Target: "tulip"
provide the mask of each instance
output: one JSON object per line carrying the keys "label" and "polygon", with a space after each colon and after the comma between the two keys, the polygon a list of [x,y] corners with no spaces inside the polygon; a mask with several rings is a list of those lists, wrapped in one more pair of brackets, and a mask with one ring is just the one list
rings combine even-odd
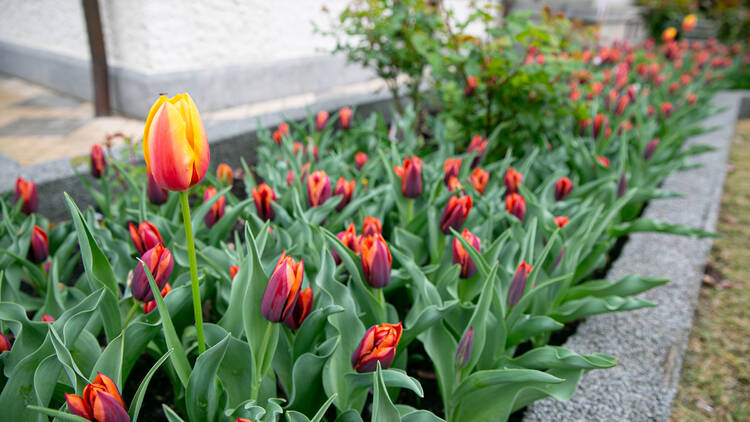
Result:
{"label": "tulip", "polygon": [[[460,264],[461,268],[461,278],[466,279],[470,278],[478,271],[473,261],[468,253],[463,246],[459,239],[455,238],[453,241],[453,247],[452,252],[453,264]],[[462,237],[478,251],[480,251],[480,239],[475,235],[471,233],[468,229],[464,228],[461,234]]]}
{"label": "tulip", "polygon": [[624,113],[625,109],[629,103],[631,99],[627,96],[622,96],[617,103],[616,109],[615,110],[615,114],[619,116],[620,116]]}
{"label": "tulip", "polygon": [[43,314],[41,318],[41,321],[51,323],[56,321],[56,319],[50,315],[48,314]]}
{"label": "tulip", "polygon": [[339,195],[343,196],[336,208],[339,212],[350,202],[354,192],[355,186],[355,180],[348,181],[344,178],[340,177],[337,182],[334,192],[335,195]]}
{"label": "tulip", "polygon": [[388,245],[382,235],[371,235],[363,237],[360,244],[360,257],[365,278],[369,285],[374,288],[382,288],[388,285],[391,277],[392,259]]}
{"label": "tulip", "polygon": [[610,164],[610,160],[608,158],[601,156],[597,156],[596,159],[597,163],[604,167],[605,168],[609,168]]}
{"label": "tulip", "polygon": [[601,132],[602,127],[608,128],[608,117],[600,113],[596,115],[593,121],[593,135],[594,139],[598,139],[599,135]]}
{"label": "tulip", "polygon": [[312,308],[314,297],[311,287],[308,287],[301,292],[291,312],[285,318],[284,323],[290,330],[297,330],[310,313]]}
{"label": "tulip", "polygon": [[627,178],[625,173],[624,170],[621,174],[621,177],[618,184],[617,193],[617,198],[622,197],[625,193],[627,189]]}
{"label": "tulip", "polygon": [[463,189],[462,185],[459,180],[455,177],[451,177],[447,184],[448,190],[452,192],[457,190],[460,191]]}
{"label": "tulip", "polygon": [[237,422],[252,422],[254,421],[244,418],[239,417],[234,421]]}
{"label": "tulip", "polygon": [[233,179],[233,173],[231,167],[224,163],[220,163],[216,170],[216,177],[219,182],[224,186],[228,186],[232,185]]}
{"label": "tulip", "polygon": [[363,152],[357,152],[354,157],[355,163],[356,166],[358,171],[361,171],[362,167],[369,161],[369,158],[367,154]]}
{"label": "tulip", "polygon": [[316,130],[321,132],[324,128],[327,122],[329,115],[330,114],[326,111],[319,111],[316,116],[315,122],[316,124]]}
{"label": "tulip", "polygon": [[449,200],[441,216],[440,223],[440,229],[445,234],[449,233],[451,228],[459,230],[470,213],[472,206],[472,198],[469,196],[463,196],[459,198],[456,196],[452,196]]}
{"label": "tulip", "polygon": [[323,170],[313,171],[307,179],[308,203],[310,207],[316,207],[321,205],[327,201],[332,195],[331,183],[327,174]]}
{"label": "tulip", "polygon": [[690,84],[692,80],[692,78],[689,74],[685,73],[680,76],[680,84],[683,84],[681,85],[686,86]]}
{"label": "tulip", "polygon": [[298,263],[291,257],[283,252],[270,278],[263,297],[261,305],[261,313],[264,318],[270,322],[283,322],[292,311],[298,298],[303,278],[304,270],[304,264],[303,259]]}
{"label": "tulip", "polygon": [[351,119],[352,115],[352,109],[349,107],[345,107],[339,110],[339,121],[341,129],[342,129],[346,130],[350,128]]}
{"label": "tulip", "polygon": [[555,186],[555,200],[558,201],[562,200],[572,191],[573,187],[573,182],[567,177],[562,177],[556,181]]}
{"label": "tulip", "polygon": [[230,272],[230,279],[234,279],[239,270],[239,267],[235,265],[231,265],[230,263],[229,274]]}
{"label": "tulip", "polygon": [[[143,309],[145,314],[149,314],[157,307],[157,303],[155,299],[150,301],[143,303]],[[163,299],[172,289],[169,283],[166,283],[164,287],[160,292]]]}
{"label": "tulip", "polygon": [[378,235],[382,234],[382,225],[379,219],[371,216],[365,216],[362,227],[362,235],[365,236]]}
{"label": "tulip", "polygon": [[590,86],[591,90],[588,96],[589,101],[590,100],[599,95],[600,95],[603,90],[603,85],[602,83],[598,81],[593,81]]}
{"label": "tulip", "polygon": [[697,95],[693,93],[687,93],[686,95],[686,99],[689,105],[695,105],[697,101]]}
{"label": "tulip", "polygon": [[562,228],[566,225],[567,225],[570,219],[568,217],[564,216],[556,216],[554,219],[555,224],[560,228]]}
{"label": "tulip", "polygon": [[31,233],[29,253],[28,254],[31,261],[38,264],[44,262],[47,258],[49,254],[49,239],[47,233],[39,226],[35,225]]}
{"label": "tulip", "polygon": [[523,260],[517,269],[517,270],[512,280],[507,297],[507,302],[509,307],[515,306],[522,297],[525,291],[528,276],[534,268]]}
{"label": "tulip", "polygon": [[3,352],[11,350],[11,345],[10,341],[6,335],[2,333],[0,333],[0,354]]}
{"label": "tulip", "polygon": [[579,100],[581,96],[581,91],[576,88],[572,88],[570,92],[569,97],[572,102],[575,102]]}
{"label": "tulip", "polygon": [[517,218],[522,222],[524,221],[526,209],[526,203],[524,197],[516,193],[506,196],[506,208],[507,212],[513,215]]}
{"label": "tulip", "polygon": [[156,182],[161,188],[177,191],[183,191],[200,182],[208,169],[210,154],[204,128],[198,111],[191,97],[187,93],[174,96],[170,99],[161,95],[151,108],[145,125],[143,141],[143,151],[148,171],[153,175]]}
{"label": "tulip", "polygon": [[464,93],[466,97],[471,97],[474,93],[475,92],[478,85],[478,78],[474,76],[467,76],[466,81],[466,85]]}
{"label": "tulip", "polygon": [[662,36],[662,40],[666,43],[674,40],[677,34],[677,30],[673,27],[669,27],[663,31]]}
{"label": "tulip", "polygon": [[154,205],[161,205],[167,202],[168,196],[168,191],[160,187],[156,182],[153,176],[150,172],[147,172],[147,196],[150,202]]}
{"label": "tulip", "polygon": [[105,422],[129,422],[130,419],[125,409],[124,403],[116,386],[112,379],[103,374],[98,373],[93,383],[86,386],[83,391],[82,397],[72,394],[65,393],[66,401],[71,414],[80,416],[90,421]]}
{"label": "tulip", "polygon": [[281,123],[273,133],[272,138],[276,143],[280,145],[281,143],[282,138],[289,133],[289,125],[286,123]]}
{"label": "tulip", "polygon": [[647,108],[647,116],[651,117],[652,116],[654,115],[655,111],[655,106],[651,105],[648,105]]}
{"label": "tulip", "polygon": [[[225,212],[225,207],[226,199],[223,195],[214,202],[209,210],[204,217],[204,221],[207,227],[209,228],[213,227],[216,222],[222,218]],[[205,189],[203,200],[204,203],[212,198],[217,195],[216,189],[210,186]]]}
{"label": "tulip", "polygon": [[481,195],[483,194],[489,180],[490,174],[486,171],[479,167],[476,167],[472,172],[470,176],[470,180],[472,183],[475,190]]}
{"label": "tulip", "polygon": [[[350,223],[346,230],[342,231],[337,234],[337,238],[348,248],[357,254],[360,252],[360,247],[361,237],[356,234],[356,231],[353,223]],[[342,262],[336,250],[332,248],[331,252],[335,262],[337,266]],[[373,217],[367,217],[368,219]]]}
{"label": "tulip", "polygon": [[686,32],[690,32],[691,31],[695,28],[697,21],[697,19],[696,15],[692,14],[687,14],[684,18],[682,22],[682,30]]}
{"label": "tulip", "polygon": [[37,211],[38,203],[38,198],[36,184],[32,181],[27,181],[21,177],[17,177],[15,185],[14,200],[15,202],[22,201],[21,212],[27,215],[29,215]]}
{"label": "tulip", "polygon": [[133,297],[142,302],[147,302],[153,300],[153,294],[144,268],[143,263],[147,266],[152,275],[159,290],[163,289],[171,275],[174,267],[174,262],[171,252],[161,244],[157,245],[145,252],[141,258],[142,263],[139,262],[134,272],[133,278],[131,282],[131,292]]}
{"label": "tulip", "polygon": [[672,103],[670,102],[663,102],[660,107],[661,111],[665,118],[669,118],[671,115],[673,108]]}
{"label": "tulip", "polygon": [[401,179],[402,183],[401,189],[404,196],[413,199],[419,197],[422,191],[422,160],[416,156],[412,156],[411,158],[407,157],[404,159],[403,166],[394,166],[394,170],[397,176]]}
{"label": "tulip", "polygon": [[523,174],[517,171],[513,167],[509,167],[505,174],[504,178],[504,182],[506,189],[506,193],[518,193],[518,185],[522,182]]}
{"label": "tulip", "polygon": [[626,92],[630,101],[635,101],[637,96],[638,89],[636,85],[634,84],[630,84],[632,85],[629,85]]}
{"label": "tulip", "polygon": [[107,166],[107,162],[105,157],[104,152],[101,146],[97,144],[92,146],[90,154],[90,167],[91,173],[94,178],[101,178],[104,173]]}
{"label": "tulip", "polygon": [[627,133],[632,129],[632,125],[631,121],[623,120],[618,127],[618,135],[622,135],[623,133]]}
{"label": "tulip", "polygon": [[402,332],[402,322],[396,324],[392,324],[386,323],[372,326],[364,335],[361,341],[353,353],[351,358],[351,362],[353,369],[360,373],[374,372],[377,368],[378,361],[383,369],[389,368],[395,356]]}
{"label": "tulip", "polygon": [[587,129],[591,124],[591,119],[580,119],[579,122],[579,136],[584,136],[587,130]]}
{"label": "tulip", "polygon": [[447,185],[451,177],[458,177],[460,173],[460,169],[462,161],[462,158],[446,158],[444,165],[444,183]]}
{"label": "tulip", "polygon": [[611,89],[608,93],[607,97],[605,99],[605,104],[607,109],[609,109],[617,100],[619,96],[618,92],[614,89]]}
{"label": "tulip", "polygon": [[252,188],[251,192],[258,215],[261,219],[266,221],[274,219],[275,212],[270,202],[277,202],[277,196],[274,190],[270,186],[265,183],[261,183],[257,188]]}
{"label": "tulip", "polygon": [[648,142],[644,154],[644,159],[648,160],[649,159],[650,159],[658,145],[659,145],[660,139],[657,137]]}
{"label": "tulip", "polygon": [[466,366],[469,362],[471,358],[473,346],[474,336],[474,327],[469,327],[462,337],[457,347],[455,355],[455,363],[457,367],[462,368]]}
{"label": "tulip", "polygon": [[468,153],[475,152],[478,153],[472,162],[471,167],[472,168],[476,167],[481,162],[484,153],[488,145],[488,140],[484,140],[481,135],[475,135],[472,139],[469,146],[467,150]]}
{"label": "tulip", "polygon": [[128,228],[131,239],[139,255],[143,255],[144,253],[158,244],[163,244],[163,241],[159,231],[153,223],[147,221],[139,223],[137,227],[132,223],[129,223]]}

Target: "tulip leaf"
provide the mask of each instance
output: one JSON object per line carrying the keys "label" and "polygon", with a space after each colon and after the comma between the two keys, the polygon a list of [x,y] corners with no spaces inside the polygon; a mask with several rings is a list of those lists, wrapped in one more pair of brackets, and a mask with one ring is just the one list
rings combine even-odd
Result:
{"label": "tulip leaf", "polygon": [[185,422],[177,413],[165,404],[162,404],[162,409],[166,418],[167,418],[168,422]]}
{"label": "tulip leaf", "polygon": [[224,359],[229,343],[230,337],[228,333],[223,340],[207,350],[197,358],[186,389],[186,406],[189,419],[197,421],[215,421],[220,410],[218,407],[219,403],[219,388],[217,382],[217,373],[222,360]]}
{"label": "tulip leaf", "polygon": [[378,361],[376,370],[372,375],[373,394],[372,417],[372,422],[391,422],[400,420],[400,415],[397,409],[391,400],[386,388],[382,375],[380,362]]}
{"label": "tulip leaf", "polygon": [[507,359],[503,364],[529,369],[545,370],[548,369],[586,369],[584,370],[609,368],[615,366],[617,359],[612,356],[600,353],[596,353],[589,355],[581,355],[563,347],[553,346],[543,346],[531,350],[516,358]]}
{"label": "tulip leaf", "polygon": [[506,340],[506,347],[508,348],[517,345],[530,338],[537,335],[560,329],[565,325],[547,316],[541,315],[529,316],[531,315],[522,315],[519,321],[513,327],[510,331]]}
{"label": "tulip leaf", "polygon": [[55,420],[59,419],[61,420],[75,422],[89,422],[89,420],[79,416],[69,413],[43,407],[31,405],[29,404],[28,409],[50,416],[55,417]]}
{"label": "tulip leaf", "polygon": [[401,422],[445,422],[444,420],[438,417],[432,413],[428,411],[424,410],[416,410],[406,413],[401,416]]}
{"label": "tulip leaf", "polygon": [[619,237],[634,233],[642,232],[665,233],[683,236],[693,238],[718,238],[724,236],[721,234],[703,230],[682,224],[676,224],[650,219],[640,218],[633,221],[625,222],[620,223],[609,228],[610,235],[614,237]]}
{"label": "tulip leaf", "polygon": [[158,369],[167,359],[173,351],[173,349],[169,349],[151,368],[140,383],[138,389],[137,389],[128,412],[131,418],[131,422],[137,422],[141,406],[151,379]]}
{"label": "tulip leaf", "polygon": [[253,197],[246,199],[235,205],[218,220],[210,230],[209,235],[209,242],[211,245],[215,245],[225,240],[236,223],[239,216],[253,200]]}
{"label": "tulip leaf", "polygon": [[[288,408],[296,409],[306,414],[309,414],[316,410],[326,398],[325,392],[322,388],[322,370],[330,357],[339,345],[339,341],[338,337],[332,337],[323,343],[315,353],[305,353],[296,358],[293,365],[292,374],[292,388],[289,400]],[[335,392],[332,397],[336,395]]]}
{"label": "tulip leaf", "polygon": [[[0,396],[0,406],[4,418],[16,421],[41,421],[46,419],[28,409],[28,405],[46,406],[51,400],[54,384],[48,380],[57,380],[62,367],[57,360],[50,336],[48,334],[43,343],[35,350],[27,354],[23,358],[8,375],[8,378]],[[36,379],[48,382],[36,383]]]}
{"label": "tulip leaf", "polygon": [[[391,388],[406,388],[412,391],[420,397],[424,397],[424,392],[422,387],[418,380],[407,375],[405,371],[398,369],[381,370],[381,377],[386,387]],[[350,373],[345,376],[353,389],[361,389],[366,390],[373,387],[371,374],[367,373]]]}
{"label": "tulip leaf", "polygon": [[461,377],[470,374],[482,355],[488,333],[487,334],[486,325],[488,318],[488,311],[494,295],[497,295],[494,281],[497,273],[498,263],[495,263],[490,271],[489,276],[486,277],[483,289],[468,325],[465,328],[462,337],[466,335],[471,328],[475,333],[471,350],[471,354],[467,363],[461,370]]}
{"label": "tulip leaf", "polygon": [[612,312],[624,311],[657,306],[653,303],[639,298],[624,298],[617,296],[608,296],[604,297],[588,297],[565,302],[549,316],[563,323],[597,314]]}
{"label": "tulip leaf", "polygon": [[667,278],[651,277],[647,277],[631,274],[615,282],[607,280],[592,280],[577,285],[569,289],[566,293],[564,297],[566,301],[584,298],[590,296],[598,297],[613,296],[620,296],[622,297],[635,295],[655,287],[666,284],[671,280]]}
{"label": "tulip leaf", "polygon": [[[404,330],[399,344],[402,349],[406,347],[423,332],[430,328],[441,320],[446,314],[457,306],[458,302],[453,301],[444,303],[441,307],[430,305],[422,309],[413,319]],[[408,321],[411,314],[411,310],[406,320]],[[417,307],[412,307],[412,310],[417,310]]]}
{"label": "tulip leaf", "polygon": [[[251,390],[248,380],[252,379],[252,372],[253,368],[249,365],[251,353],[252,353],[249,346],[246,342],[230,336],[229,344],[224,359],[222,360],[217,374],[222,384],[223,389],[227,394],[227,406],[231,408],[236,407],[250,398]],[[219,326],[214,324],[205,324],[205,331],[207,345],[212,346],[223,340],[229,333]]]}
{"label": "tulip leaf", "polygon": [[442,402],[447,404],[453,390],[453,386],[456,379],[456,369],[454,356],[457,348],[457,342],[452,334],[446,327],[444,321],[440,321],[419,336],[419,338],[422,342],[426,352],[434,366],[440,388]]}

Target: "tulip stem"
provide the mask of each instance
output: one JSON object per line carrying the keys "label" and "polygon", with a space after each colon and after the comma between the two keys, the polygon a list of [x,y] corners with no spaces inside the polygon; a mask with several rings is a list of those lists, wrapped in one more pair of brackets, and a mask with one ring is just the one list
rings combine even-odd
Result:
{"label": "tulip stem", "polygon": [[195,248],[192,227],[190,210],[188,200],[188,191],[182,191],[179,193],[186,238],[186,242],[189,261],[194,315],[199,355],[205,351],[205,346],[203,330],[202,310],[197,273],[197,265]]}
{"label": "tulip stem", "polygon": [[414,205],[415,200],[413,199],[409,199],[408,201],[407,214],[407,223],[411,221],[412,217],[413,217]]}
{"label": "tulip stem", "polygon": [[128,313],[126,317],[125,321],[123,325],[124,327],[128,325],[134,316],[139,306],[138,302],[134,300],[133,299],[133,304]]}
{"label": "tulip stem", "polygon": [[260,352],[257,361],[256,373],[251,386],[251,399],[257,401],[259,392],[260,385],[262,382],[264,375],[264,367],[266,363],[264,360],[272,332],[273,323],[267,321],[266,328],[261,345]]}

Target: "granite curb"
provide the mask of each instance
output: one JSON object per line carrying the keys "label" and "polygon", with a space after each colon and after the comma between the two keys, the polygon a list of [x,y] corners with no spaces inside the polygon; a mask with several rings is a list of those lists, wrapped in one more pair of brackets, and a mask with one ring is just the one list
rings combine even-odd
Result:
{"label": "granite curb", "polygon": [[[632,273],[671,278],[670,283],[643,293],[639,297],[657,303],[657,307],[628,312],[606,314],[587,318],[563,346],[581,354],[600,352],[617,356],[618,364],[612,369],[592,371],[584,375],[574,396],[567,402],[545,399],[530,405],[524,416],[524,422],[571,421],[668,421],[678,385],[683,360],[688,342],[702,278],[712,243],[710,239],[696,239],[656,233],[641,233],[632,235],[606,277],[614,281]],[[682,193],[683,197],[658,200],[649,204],[642,217],[683,224],[706,230],[715,230],[730,144],[738,115],[745,116],[750,98],[748,91],[719,92],[712,100],[722,111],[706,120],[703,125],[717,130],[688,139],[687,145],[710,145],[716,150],[695,157],[693,161],[702,165],[671,175],[665,181],[662,188]]]}

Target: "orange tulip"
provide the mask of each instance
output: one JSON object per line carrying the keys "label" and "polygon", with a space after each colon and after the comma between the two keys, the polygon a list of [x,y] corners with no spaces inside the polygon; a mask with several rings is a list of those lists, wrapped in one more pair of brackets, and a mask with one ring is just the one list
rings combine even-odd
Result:
{"label": "orange tulip", "polygon": [[352,109],[349,107],[345,107],[339,110],[339,121],[341,129],[347,130],[350,126],[352,114]]}
{"label": "orange tulip", "polygon": [[355,186],[355,180],[348,181],[342,177],[337,180],[334,192],[335,195],[339,195],[343,196],[336,208],[339,212],[350,202],[354,192]]}
{"label": "orange tulip", "polygon": [[11,345],[10,341],[6,335],[2,333],[0,333],[0,354],[6,351],[12,350],[11,349]]}
{"label": "orange tulip", "polygon": [[372,372],[377,369],[377,364],[379,361],[383,369],[390,367],[395,355],[402,332],[402,323],[396,324],[386,324],[375,325],[368,329],[360,343],[354,351],[351,358],[351,362],[353,369],[360,373]]}
{"label": "orange tulip", "polygon": [[[152,312],[157,306],[156,299],[143,303],[143,309],[145,314],[148,314]],[[172,289],[169,283],[166,283],[164,287],[161,291],[160,293],[163,299],[168,293],[169,293],[173,290]]]}
{"label": "orange tulip", "polygon": [[278,125],[277,130],[273,132],[272,137],[272,138],[276,143],[280,145],[281,143],[282,138],[289,133],[289,125],[286,123],[282,123]]}
{"label": "orange tulip", "polygon": [[470,180],[472,183],[475,190],[481,195],[483,194],[489,180],[490,174],[486,171],[479,167],[478,167],[473,170],[470,176]]}
{"label": "orange tulip", "polygon": [[[348,248],[357,254],[360,252],[360,247],[361,237],[356,234],[356,230],[354,224],[350,223],[346,230],[342,231],[337,234],[337,238]],[[337,266],[341,263],[341,259],[335,249],[331,249],[332,256]]]}
{"label": "orange tulip", "polygon": [[450,228],[457,230],[461,228],[472,208],[472,198],[469,196],[461,196],[463,197],[452,196],[446,206],[440,218],[440,228],[443,233],[447,235],[450,231]]}
{"label": "orange tulip", "polygon": [[230,265],[229,274],[230,272],[230,278],[233,280],[238,272],[239,271],[239,267],[235,265]]}
{"label": "orange tulip", "polygon": [[107,161],[104,155],[104,152],[101,146],[97,144],[92,146],[90,153],[90,168],[92,176],[97,179],[102,177],[107,166]]}
{"label": "orange tulip", "polygon": [[319,111],[316,116],[315,123],[316,121],[316,130],[321,132],[324,128],[328,120],[329,114],[327,111]]}
{"label": "orange tulip", "polygon": [[49,255],[49,241],[48,234],[39,226],[35,225],[33,228],[30,239],[30,245],[28,255],[31,261],[38,264],[44,262]]}
{"label": "orange tulip", "polygon": [[[213,227],[216,222],[222,218],[225,212],[226,199],[222,194],[212,205],[208,212],[205,214],[204,219],[205,224],[210,228]],[[217,195],[217,191],[211,185],[204,192],[203,202],[206,202],[212,198]]]}
{"label": "orange tulip", "polygon": [[38,197],[36,185],[33,181],[27,181],[21,177],[17,177],[15,187],[14,198],[16,202],[20,200],[22,201],[21,212],[27,215],[34,213],[37,209],[38,205]]}
{"label": "orange tulip", "polygon": [[86,386],[83,391],[82,397],[72,394],[65,393],[66,401],[71,414],[80,416],[90,421],[107,422],[116,422],[129,421],[130,419],[125,409],[124,403],[117,387],[113,380],[105,375],[98,373],[93,383]]}
{"label": "orange tulip", "polygon": [[362,227],[362,236],[378,235],[382,233],[382,225],[379,219],[371,216],[365,216]]}
{"label": "orange tulip", "polygon": [[692,31],[695,27],[697,23],[697,19],[696,15],[692,14],[687,14],[684,18],[682,22],[682,30],[686,32]]}
{"label": "orange tulip", "polygon": [[264,220],[272,220],[276,214],[270,202],[277,202],[277,195],[273,189],[265,183],[261,183],[257,188],[252,188],[251,192],[256,208],[259,217]]}
{"label": "orange tulip", "polygon": [[555,199],[558,201],[563,200],[570,192],[573,188],[573,182],[567,177],[562,177],[556,181],[555,186]]}
{"label": "orange tulip", "polygon": [[392,257],[388,245],[382,235],[377,234],[363,237],[360,244],[360,256],[365,278],[369,285],[375,288],[382,288],[387,286],[390,282],[392,265]]}
{"label": "orange tulip", "polygon": [[[453,264],[460,264],[461,268],[460,277],[464,279],[471,278],[477,271],[476,266],[466,250],[458,238],[454,238],[452,246],[452,252]],[[478,251],[480,251],[480,239],[466,228],[465,227],[461,235],[461,236]]]}
{"label": "orange tulip", "polygon": [[556,224],[559,228],[563,228],[568,223],[570,219],[568,217],[564,216],[558,216],[554,218],[555,225]]}
{"label": "orange tulip", "polygon": [[518,185],[522,182],[523,178],[523,174],[517,171],[513,167],[509,167],[505,174],[504,181],[506,188],[507,193],[518,193]]}
{"label": "orange tulip", "polygon": [[367,154],[363,152],[357,152],[354,157],[357,170],[361,170],[364,165],[369,161],[369,158]]}
{"label": "orange tulip", "polygon": [[308,287],[300,293],[294,307],[290,313],[288,313],[283,323],[292,330],[297,330],[306,318],[311,313],[314,297],[311,287]]}
{"label": "orange tulip", "polygon": [[332,195],[331,182],[326,172],[322,170],[318,170],[313,172],[307,179],[308,203],[311,208],[319,206],[325,203]]}
{"label": "orange tulip", "polygon": [[526,203],[524,197],[517,193],[513,193],[506,197],[506,208],[507,212],[513,215],[523,222],[525,217],[526,207]]}
{"label": "orange tulip", "polygon": [[216,170],[216,177],[220,183],[221,183],[225,186],[231,185],[233,180],[233,173],[231,167],[224,163],[220,163]]}
{"label": "orange tulip", "polygon": [[186,93],[169,98],[162,96],[155,102],[149,113],[144,130],[143,145],[144,158],[148,169],[159,187],[175,191],[183,191],[200,182],[208,169],[210,156],[206,134],[199,113],[191,97]]}
{"label": "orange tulip", "polygon": [[412,156],[411,158],[407,157],[405,158],[402,166],[394,166],[394,170],[396,174],[402,181],[401,187],[402,193],[405,197],[412,199],[419,197],[421,195],[423,186],[422,177],[422,160],[416,156]]}
{"label": "orange tulip", "polygon": [[163,244],[163,240],[157,227],[151,222],[146,221],[139,223],[137,227],[132,223],[129,223],[128,227],[130,236],[133,243],[136,248],[139,255],[142,255],[149,250],[158,244]]}
{"label": "orange tulip", "polygon": [[459,175],[462,162],[462,158],[447,158],[444,163],[444,183],[447,185],[452,177],[457,178]]}

